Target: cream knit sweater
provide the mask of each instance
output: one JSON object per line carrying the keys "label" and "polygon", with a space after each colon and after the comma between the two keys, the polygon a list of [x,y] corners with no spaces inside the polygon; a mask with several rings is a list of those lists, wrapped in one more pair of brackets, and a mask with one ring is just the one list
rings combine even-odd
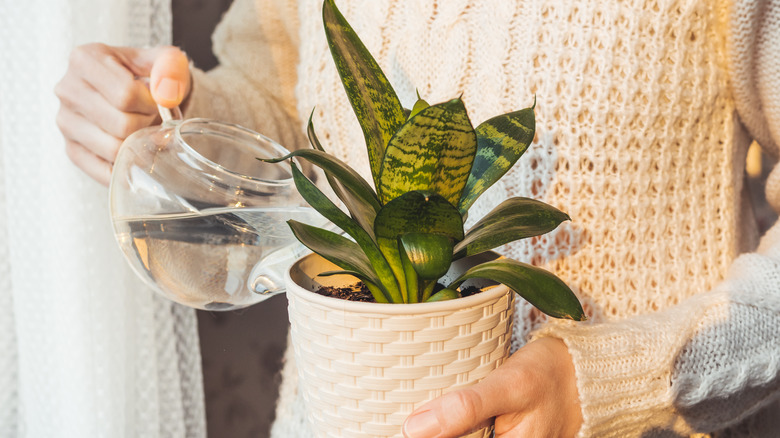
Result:
{"label": "cream knit sweater", "polygon": [[[760,246],[744,183],[745,150],[753,138],[776,157],[780,138],[780,0],[611,0],[338,0],[339,7],[383,67],[407,108],[413,105],[416,90],[432,104],[462,95],[474,123],[530,105],[536,95],[537,132],[535,142],[512,172],[475,207],[473,221],[506,196],[523,195],[541,199],[569,213],[573,220],[549,235],[503,248],[506,255],[545,266],[560,275],[582,299],[591,318],[588,324],[550,323],[519,299],[514,348],[533,336],[557,336],[566,342],[574,360],[584,420],[581,436],[642,436],[723,432],[723,436],[780,436],[780,229],[777,225],[763,237]],[[315,106],[314,123],[326,148],[364,171],[368,171],[362,135],[348,104],[325,42],[318,0],[236,0],[215,34],[215,49],[222,65],[207,74],[197,70],[188,112],[247,125],[293,148],[306,146],[302,123]],[[280,437],[307,436],[292,355],[288,356],[273,435]],[[769,201],[780,211],[780,168],[774,170],[766,187]]]}

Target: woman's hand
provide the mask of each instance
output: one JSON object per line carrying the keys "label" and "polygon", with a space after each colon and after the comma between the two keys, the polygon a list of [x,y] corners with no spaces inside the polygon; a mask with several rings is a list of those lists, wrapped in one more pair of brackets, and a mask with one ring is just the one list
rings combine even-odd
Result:
{"label": "woman's hand", "polygon": [[67,72],[54,90],[60,101],[57,124],[64,137],[68,157],[89,176],[104,185],[109,183],[112,166],[120,145],[130,134],[153,123],[158,116],[157,103],[167,107],[179,105],[189,92],[191,80],[186,56],[179,49],[172,47],[141,49],[125,47],[114,47],[96,43],[80,46],[72,51]]}
{"label": "woman's hand", "polygon": [[452,392],[425,404],[408,417],[404,425],[404,435],[409,438],[435,438],[457,437],[485,426],[495,416],[495,437],[531,437],[548,438],[561,437],[570,438],[575,436],[581,426],[582,418],[572,361],[567,348],[563,342],[556,338],[540,338],[520,349],[503,364],[480,382],[466,389]]}

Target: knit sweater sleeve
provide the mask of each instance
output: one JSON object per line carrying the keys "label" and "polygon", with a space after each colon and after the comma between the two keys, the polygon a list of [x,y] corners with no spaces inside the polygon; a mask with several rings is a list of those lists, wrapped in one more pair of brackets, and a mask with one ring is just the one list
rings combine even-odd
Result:
{"label": "knit sweater sleeve", "polygon": [[[710,291],[693,297],[667,310],[619,321],[583,326],[558,323],[542,327],[534,336],[555,336],[564,340],[574,361],[584,422],[580,437],[619,437],[638,436],[651,429],[672,429],[683,433],[715,431],[736,423],[778,397],[780,386],[780,274],[780,225],[776,225],[764,236],[759,252],[740,256],[732,266],[727,279]],[[776,193],[780,193],[780,167],[774,171]]]}
{"label": "knit sweater sleeve", "polygon": [[298,59],[298,21],[297,2],[293,0],[235,0],[217,27],[212,37],[214,52],[219,62],[218,66],[208,72],[192,67],[193,87],[184,108],[186,117],[207,117],[244,126],[272,138],[289,149],[296,149],[305,144],[305,138],[296,108],[295,87],[297,80],[296,70]]}
{"label": "knit sweater sleeve", "polygon": [[[535,332],[533,337],[558,336],[567,344],[574,362],[584,420],[579,436],[619,437],[638,436],[650,431],[673,429],[680,433],[709,432],[720,430],[741,422],[780,397],[780,241],[780,224],[776,224],[763,237],[757,252],[742,255],[734,261],[724,281],[715,288],[662,311],[618,321],[589,325],[552,323]],[[730,21],[730,48],[733,86],[741,118],[750,132],[768,153],[777,156],[780,136],[780,16],[780,1],[740,1],[734,3]],[[770,175],[766,187],[767,199],[780,212],[780,168],[778,164]],[[757,436],[749,430],[743,430],[745,436]]]}

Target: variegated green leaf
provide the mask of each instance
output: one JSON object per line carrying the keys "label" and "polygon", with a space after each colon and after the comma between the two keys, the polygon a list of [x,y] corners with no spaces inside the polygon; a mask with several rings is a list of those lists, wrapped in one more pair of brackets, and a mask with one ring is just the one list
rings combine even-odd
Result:
{"label": "variegated green leaf", "polygon": [[545,314],[557,318],[571,319],[579,321],[586,319],[584,312],[576,296],[562,280],[546,270],[510,259],[499,259],[480,264],[468,270],[451,284],[447,287],[454,289],[467,279],[478,278],[493,280],[505,285],[517,293]]}
{"label": "variegated green leaf", "polygon": [[[374,271],[368,258],[356,243],[336,233],[298,222],[290,219],[287,223],[295,236],[301,243],[324,258],[345,270],[359,274],[358,278],[363,278],[375,284],[380,284],[379,279]],[[389,302],[389,297],[384,295],[382,302]]]}
{"label": "variegated green leaf", "polygon": [[388,144],[382,164],[380,178],[380,199],[384,204],[408,191],[423,190],[438,193],[454,205],[458,204],[471,169],[477,147],[476,134],[471,124],[462,101],[458,98],[447,102],[427,107],[411,117],[398,131]]}
{"label": "variegated green leaf", "polygon": [[378,213],[374,225],[375,234],[377,238],[382,237],[394,240],[403,235],[412,232],[436,234],[446,236],[456,241],[463,240],[463,226],[462,219],[457,209],[439,194],[420,191],[413,191],[404,194],[386,204]]}
{"label": "variegated green leaf", "polygon": [[393,135],[406,119],[403,108],[394,90],[379,66],[332,0],[325,0],[323,6],[323,19],[326,35],[332,56],[351,104],[365,136],[372,173],[375,179],[375,186],[379,188],[378,177],[386,146]]}
{"label": "variegated green leaf", "polygon": [[407,118],[415,115],[421,111],[429,106],[430,106],[427,102],[420,97],[419,92],[417,94],[417,100],[414,105]]}
{"label": "variegated green leaf", "polygon": [[419,277],[414,268],[405,251],[401,245],[400,241],[398,242],[399,248],[399,255],[402,263],[406,284],[407,298],[409,303],[414,303],[419,302],[421,297],[420,290]]}
{"label": "variegated green leaf", "polygon": [[543,202],[528,198],[516,197],[504,201],[491,211],[467,232],[465,238],[456,245],[454,250],[457,258],[477,254],[520,239],[541,235],[550,232],[563,222],[570,219],[567,214]]}
{"label": "variegated green leaf", "polygon": [[490,119],[479,125],[476,129],[478,147],[473,166],[458,206],[462,214],[465,214],[478,197],[503,176],[516,162],[526,150],[534,138],[535,128],[535,119],[533,107],[498,116]]}
{"label": "variegated green leaf", "polygon": [[293,178],[299,193],[309,204],[314,209],[347,233],[356,241],[360,248],[366,255],[374,271],[380,280],[380,284],[391,299],[401,300],[401,295],[397,281],[390,266],[371,236],[354,220],[347,215],[329,199],[292,163]]}

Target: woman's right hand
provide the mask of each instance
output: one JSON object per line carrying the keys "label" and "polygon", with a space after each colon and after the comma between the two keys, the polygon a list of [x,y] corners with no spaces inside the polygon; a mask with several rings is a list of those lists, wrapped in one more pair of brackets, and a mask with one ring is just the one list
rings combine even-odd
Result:
{"label": "woman's right hand", "polygon": [[137,130],[150,125],[158,118],[157,103],[169,108],[179,105],[189,93],[191,81],[186,54],[174,47],[161,47],[150,49],[141,49],[126,47],[114,47],[96,43],[77,47],[72,51],[67,72],[55,88],[55,93],[61,102],[57,117],[57,124],[65,139],[66,152],[71,161],[93,179],[107,186],[110,180],[111,170],[119,148],[125,138]]}

